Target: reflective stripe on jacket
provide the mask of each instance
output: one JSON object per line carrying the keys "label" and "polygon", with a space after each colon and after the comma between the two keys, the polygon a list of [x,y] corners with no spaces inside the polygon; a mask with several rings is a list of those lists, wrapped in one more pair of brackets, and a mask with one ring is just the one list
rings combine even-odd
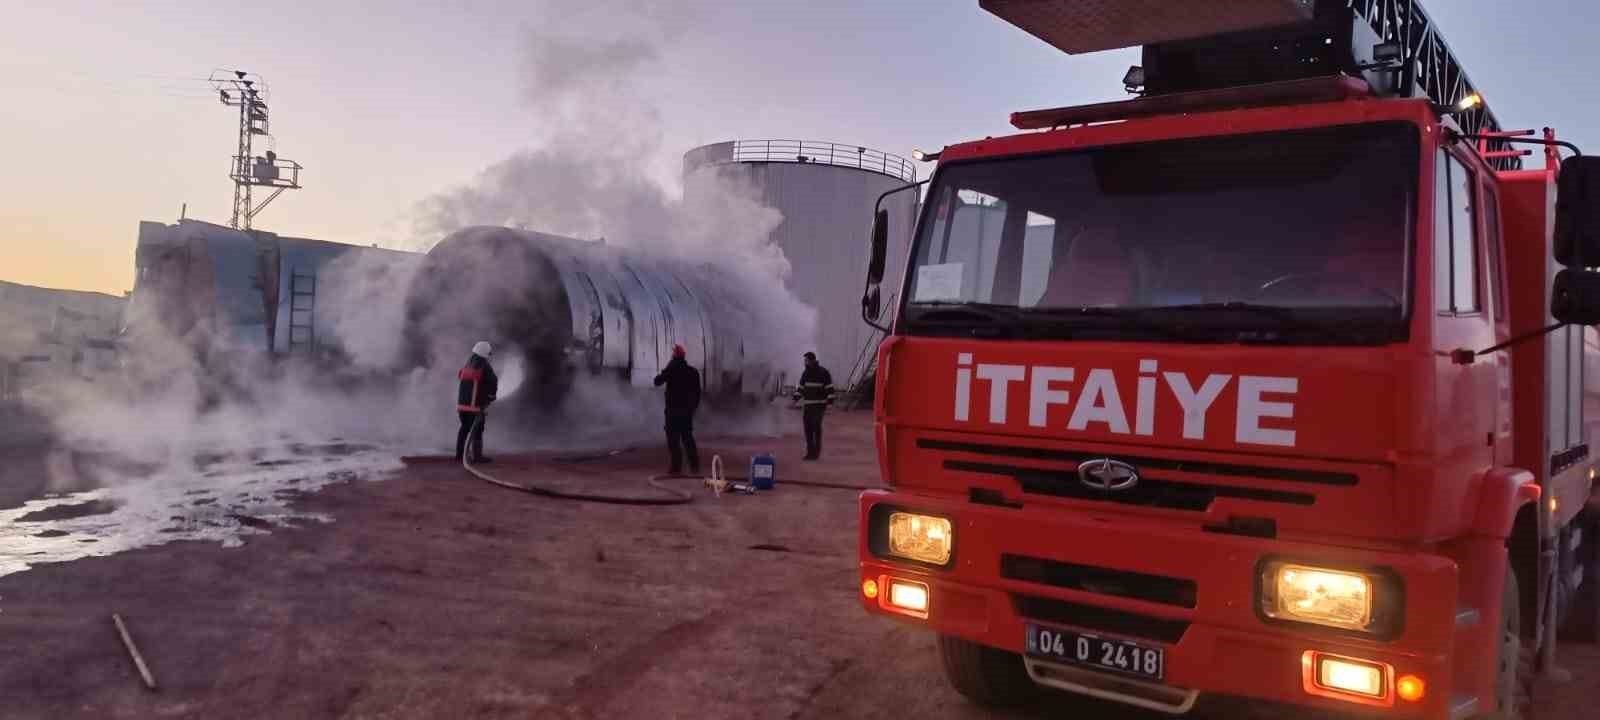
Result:
{"label": "reflective stripe on jacket", "polygon": [[458,412],[480,412],[496,399],[497,387],[497,377],[492,367],[486,359],[474,355],[458,373]]}
{"label": "reflective stripe on jacket", "polygon": [[794,399],[799,400],[802,405],[822,405],[831,403],[834,399],[834,389],[830,373],[820,365],[806,368],[793,395]]}
{"label": "reflective stripe on jacket", "polygon": [[480,412],[482,408],[479,404],[481,382],[483,375],[482,370],[468,366],[461,369],[458,373],[458,378],[462,385],[462,391],[458,397],[458,411],[467,412]]}

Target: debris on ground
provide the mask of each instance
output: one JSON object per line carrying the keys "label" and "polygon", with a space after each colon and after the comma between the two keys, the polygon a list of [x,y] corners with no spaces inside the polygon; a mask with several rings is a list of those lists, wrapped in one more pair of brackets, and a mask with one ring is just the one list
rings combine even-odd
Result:
{"label": "debris on ground", "polygon": [[112,613],[112,619],[124,646],[127,652],[133,661],[145,685],[149,690],[154,691],[158,689],[154,678],[137,646],[131,636],[122,617],[118,614]]}

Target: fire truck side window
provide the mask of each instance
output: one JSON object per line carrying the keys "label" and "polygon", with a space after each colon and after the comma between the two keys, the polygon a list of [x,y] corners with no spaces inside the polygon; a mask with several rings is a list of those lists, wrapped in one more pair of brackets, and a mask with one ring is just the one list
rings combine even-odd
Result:
{"label": "fire truck side window", "polygon": [[1502,260],[1502,247],[1498,200],[1496,192],[1490,185],[1486,184],[1483,192],[1486,239],[1486,246],[1489,264],[1489,290],[1492,298],[1491,302],[1498,322],[1505,318],[1505,305]]}
{"label": "fire truck side window", "polygon": [[1434,307],[1441,313],[1450,313],[1452,300],[1450,262],[1451,250],[1448,154],[1440,149],[1436,156],[1434,209],[1433,220],[1434,229],[1433,252]]}
{"label": "fire truck side window", "polygon": [[1479,311],[1477,282],[1478,272],[1474,241],[1475,237],[1474,196],[1476,181],[1474,174],[1447,152],[1441,148],[1436,165],[1434,269],[1436,305],[1441,312],[1467,314]]}

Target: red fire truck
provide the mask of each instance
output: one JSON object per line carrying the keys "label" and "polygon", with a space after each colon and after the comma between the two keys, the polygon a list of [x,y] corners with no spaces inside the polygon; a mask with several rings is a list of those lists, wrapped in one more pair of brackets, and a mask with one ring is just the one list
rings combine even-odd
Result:
{"label": "red fire truck", "polygon": [[877,214],[863,317],[887,333],[876,360],[876,435],[887,490],[861,496],[859,552],[863,607],[935,631],[948,680],[973,702],[1012,704],[1043,686],[1069,691],[1051,703],[1100,698],[1178,715],[1207,694],[1326,710],[1426,718],[1515,717],[1537,672],[1553,672],[1557,637],[1595,642],[1600,609],[1594,445],[1600,406],[1597,274],[1583,269],[1600,265],[1600,172],[1550,131],[1504,132],[1426,13],[1412,0],[1231,0],[1194,13],[1189,3],[1136,0],[981,0],[982,8],[1070,54],[1142,45],[1142,62],[1124,78],[1131,100],[1012,114],[1018,134],[946,146],[925,192],[905,277],[885,318],[880,306],[887,214]]}

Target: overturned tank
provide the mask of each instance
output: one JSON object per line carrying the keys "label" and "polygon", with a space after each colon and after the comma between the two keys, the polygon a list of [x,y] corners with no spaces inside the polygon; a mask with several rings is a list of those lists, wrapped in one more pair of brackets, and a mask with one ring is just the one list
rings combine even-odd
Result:
{"label": "overturned tank", "polygon": [[549,234],[499,227],[471,227],[452,233],[428,252],[410,286],[406,302],[406,342],[414,364],[450,368],[462,363],[474,341],[487,339],[495,346],[494,361],[502,376],[519,375],[509,393],[503,386],[501,400],[523,410],[553,408],[584,373],[637,387],[652,387],[654,377],[670,358],[674,343],[684,345],[688,361],[701,371],[707,399],[755,398],[773,392],[777,378],[772,368],[747,360],[743,339],[756,321],[740,281],[718,267]]}

